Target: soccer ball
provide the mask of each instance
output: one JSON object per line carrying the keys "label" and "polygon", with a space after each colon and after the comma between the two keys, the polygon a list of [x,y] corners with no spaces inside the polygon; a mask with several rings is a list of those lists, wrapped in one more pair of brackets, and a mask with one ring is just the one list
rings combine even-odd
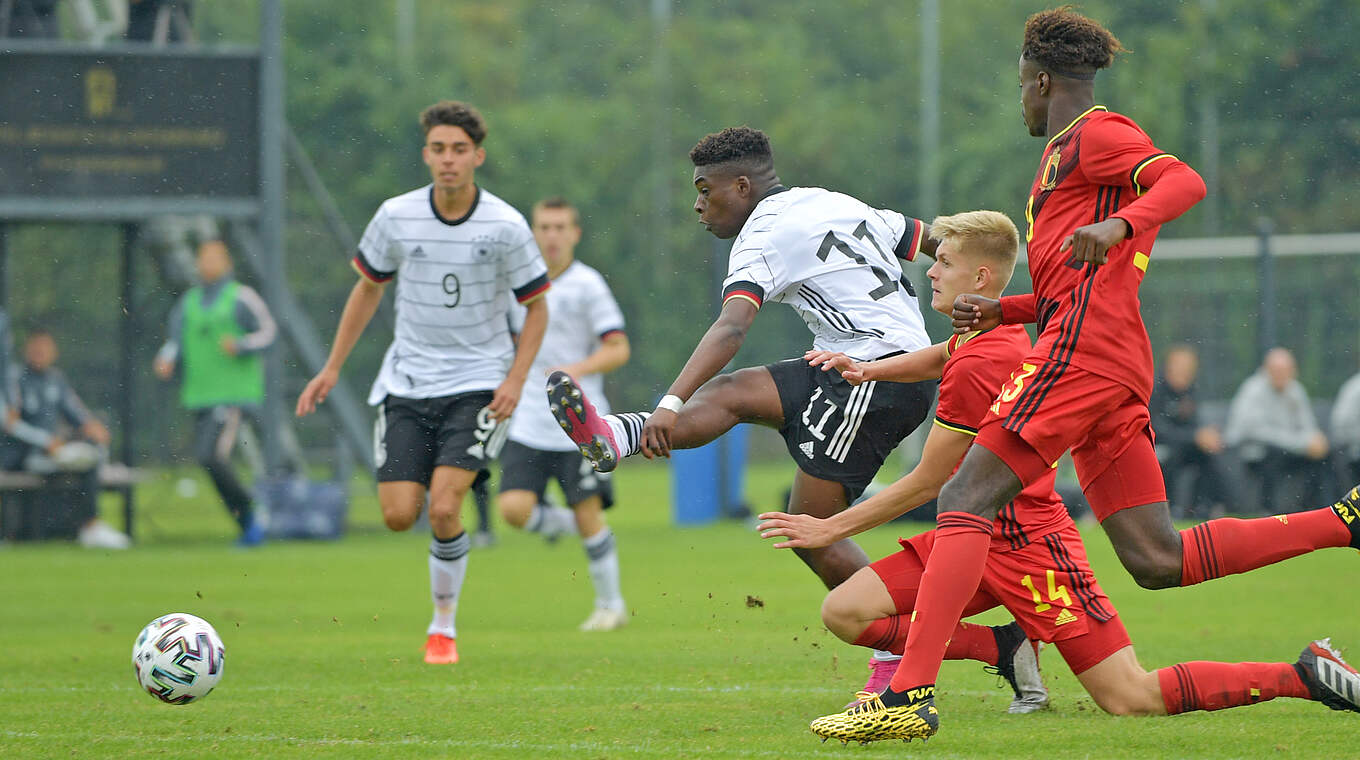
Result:
{"label": "soccer ball", "polygon": [[139,685],[155,698],[170,704],[186,704],[205,697],[221,680],[224,664],[224,646],[216,631],[206,620],[184,613],[171,613],[155,619],[142,630],[134,644],[132,659]]}

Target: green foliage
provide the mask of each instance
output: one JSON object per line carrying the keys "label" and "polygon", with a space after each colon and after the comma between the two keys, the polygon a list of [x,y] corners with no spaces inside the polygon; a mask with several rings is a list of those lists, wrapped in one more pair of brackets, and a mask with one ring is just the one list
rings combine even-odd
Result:
{"label": "green foliage", "polygon": [[[587,3],[411,1],[415,23],[403,30],[395,4],[293,0],[284,3],[287,117],[357,235],[381,200],[427,182],[416,115],[436,98],[460,98],[478,104],[491,124],[480,182],[523,210],[545,195],[565,194],[581,207],[586,235],[579,255],[605,273],[621,300],[635,344],[634,361],[609,381],[618,406],[650,405],[677,372],[713,315],[725,248],[695,225],[687,151],[704,133],[746,123],[771,133],[782,178],[789,184],[828,186],[916,216],[974,208],[995,208],[1019,220],[1042,142],[1026,136],[1020,119],[1015,67],[1022,24],[1036,3],[954,0],[940,4],[941,98],[940,209],[921,208],[922,110],[919,3],[815,0],[669,3],[673,14],[664,27],[653,22],[650,4],[613,0]],[[1098,78],[1099,100],[1138,119],[1160,146],[1212,175],[1211,198],[1165,229],[1166,237],[1251,233],[1259,217],[1270,216],[1286,234],[1360,229],[1360,205],[1354,201],[1360,130],[1351,89],[1359,62],[1353,1],[1241,2],[1097,1],[1083,9],[1108,23],[1131,51]],[[12,235],[12,309],[18,319],[51,319],[89,351],[68,354],[74,375],[98,406],[123,394],[108,368],[116,364],[107,257],[117,246],[107,231],[49,226]],[[297,176],[289,175],[288,281],[328,340],[355,275]],[[1176,289],[1153,269],[1144,294],[1157,347],[1204,332],[1233,336],[1228,345],[1207,347],[1222,357],[1225,389],[1255,366],[1253,298],[1245,291],[1227,309],[1200,309],[1173,323],[1160,315],[1176,307],[1153,288]],[[1354,341],[1322,341],[1313,326],[1337,330],[1349,323],[1312,302],[1298,303],[1300,330],[1283,334],[1300,355],[1305,380],[1329,394],[1354,367]],[[762,363],[795,354],[809,342],[799,319],[775,306],[761,316],[738,364]],[[201,3],[194,8],[200,36],[207,43],[252,44],[257,36],[257,3]],[[153,349],[171,298],[154,279],[141,285],[139,368]],[[380,323],[361,342],[345,372],[355,386],[367,387],[389,338]],[[62,268],[63,295],[51,290],[50,252],[56,248],[90,254],[89,265]],[[1290,293],[1316,290],[1319,278],[1312,267],[1288,273]],[[1353,287],[1355,265],[1338,263],[1327,270]],[[1210,114],[1217,117],[1218,162],[1208,148]],[[313,444],[329,430],[325,420],[305,426]],[[289,392],[299,390],[307,373],[292,365]],[[1176,266],[1196,281],[1208,265]],[[155,409],[161,400],[142,391],[140,404]],[[943,321],[927,314],[933,333],[943,335]],[[1293,301],[1282,311],[1282,324],[1295,320]],[[78,337],[81,324],[100,327]]]}

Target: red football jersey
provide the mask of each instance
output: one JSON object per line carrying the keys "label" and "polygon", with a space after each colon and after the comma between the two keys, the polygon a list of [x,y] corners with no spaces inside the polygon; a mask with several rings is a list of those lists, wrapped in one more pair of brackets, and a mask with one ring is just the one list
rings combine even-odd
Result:
{"label": "red football jersey", "polygon": [[[1076,366],[1125,385],[1147,402],[1153,382],[1153,360],[1148,336],[1141,316],[1138,292],[1160,224],[1180,214],[1203,194],[1172,204],[1170,208],[1154,208],[1145,203],[1126,211],[1158,178],[1173,166],[1184,167],[1178,159],[1157,149],[1146,134],[1132,120],[1096,105],[1051,139],[1046,147],[1026,206],[1028,258],[1035,300],[1033,308],[1040,335],[1033,355]],[[1133,235],[1109,250],[1107,263],[1099,267],[1073,262],[1071,250],[1059,251],[1063,242],[1075,229],[1116,216],[1127,221]]]}
{"label": "red football jersey", "polygon": [[[1029,336],[1022,326],[1004,325],[987,331],[952,336],[947,344],[948,355],[939,385],[935,424],[975,436],[993,401],[1014,370],[1031,351]],[[993,551],[1013,551],[1059,529],[1070,521],[1066,508],[1054,490],[1055,470],[1033,482],[998,512],[993,535]]]}

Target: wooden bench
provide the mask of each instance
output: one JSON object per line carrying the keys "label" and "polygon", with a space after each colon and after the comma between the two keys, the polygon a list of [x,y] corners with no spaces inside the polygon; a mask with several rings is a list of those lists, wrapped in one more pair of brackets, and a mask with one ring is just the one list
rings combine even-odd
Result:
{"label": "wooden bench", "polygon": [[[50,487],[48,476],[24,471],[0,471],[0,538],[9,539],[16,536],[23,521],[21,511],[28,502],[22,496],[40,493]],[[135,486],[151,477],[151,472],[117,463],[111,463],[100,466],[98,473],[98,487],[101,492],[115,492],[121,494],[123,499],[123,531],[131,538],[133,534],[135,511]]]}

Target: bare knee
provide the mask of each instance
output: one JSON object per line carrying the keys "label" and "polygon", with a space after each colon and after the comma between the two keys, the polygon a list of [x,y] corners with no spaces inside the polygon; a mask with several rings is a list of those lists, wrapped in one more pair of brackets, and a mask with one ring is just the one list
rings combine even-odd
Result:
{"label": "bare knee", "polygon": [[988,519],[995,519],[1003,502],[997,504],[989,497],[985,496],[983,490],[964,484],[959,484],[955,478],[946,482],[939,492],[937,502],[943,511],[964,512]]}
{"label": "bare knee", "polygon": [[1121,562],[1132,577],[1142,588],[1155,589],[1178,587],[1181,582],[1183,555],[1182,537],[1171,522],[1167,504],[1162,502],[1119,510],[1108,516],[1102,524]]}
{"label": "bare knee", "polygon": [[702,385],[702,390],[706,393],[719,393],[730,392],[738,382],[734,378],[734,373],[723,373],[715,376]]}
{"label": "bare knee", "polygon": [[426,499],[426,492],[424,487],[418,484],[409,482],[386,482],[379,484],[378,490],[379,502],[384,522],[391,531],[407,531],[417,521]]}
{"label": "bare knee", "polygon": [[1115,545],[1116,552],[1125,568],[1140,587],[1153,590],[1179,587],[1181,583],[1182,569],[1182,551],[1178,540],[1174,547],[1158,543],[1144,542],[1134,546],[1125,546]]}
{"label": "bare knee", "polygon": [[1112,654],[1099,663],[1076,675],[1078,679],[1096,704],[1104,711],[1112,715],[1129,716],[1158,715],[1167,712],[1161,694],[1159,673],[1146,671],[1138,662],[1131,644]]}
{"label": "bare knee", "polygon": [[1100,692],[1091,693],[1091,697],[1104,712],[1118,716],[1145,716],[1165,714],[1165,708],[1158,689],[1149,690],[1146,686],[1149,680],[1155,684],[1155,674],[1150,674],[1152,679],[1141,679],[1124,687]]}
{"label": "bare knee", "polygon": [[449,489],[437,495],[432,494],[429,507],[431,522],[436,524],[451,521],[456,521],[460,515],[462,502],[466,494],[466,490]]}
{"label": "bare knee", "polygon": [[863,631],[864,626],[857,609],[856,611],[845,594],[839,594],[834,590],[825,597],[821,610],[821,618],[826,628],[839,638],[848,643],[853,643]]}
{"label": "bare knee", "polygon": [[1164,564],[1151,564],[1128,568],[1131,575],[1135,581],[1140,587],[1151,590],[1156,590],[1180,587],[1181,569],[1180,562],[1177,561],[1174,568]]}
{"label": "bare knee", "polygon": [[522,528],[527,524],[536,501],[531,491],[508,491],[501,494],[497,500],[498,511],[502,518],[509,524],[517,528]]}
{"label": "bare knee", "polygon": [[1117,716],[1142,716],[1155,714],[1136,700],[1128,699],[1117,695],[1093,696],[1094,701],[1106,713]]}
{"label": "bare knee", "polygon": [[384,523],[391,531],[405,531],[411,528],[418,516],[418,510],[393,506],[384,505],[382,511]]}

